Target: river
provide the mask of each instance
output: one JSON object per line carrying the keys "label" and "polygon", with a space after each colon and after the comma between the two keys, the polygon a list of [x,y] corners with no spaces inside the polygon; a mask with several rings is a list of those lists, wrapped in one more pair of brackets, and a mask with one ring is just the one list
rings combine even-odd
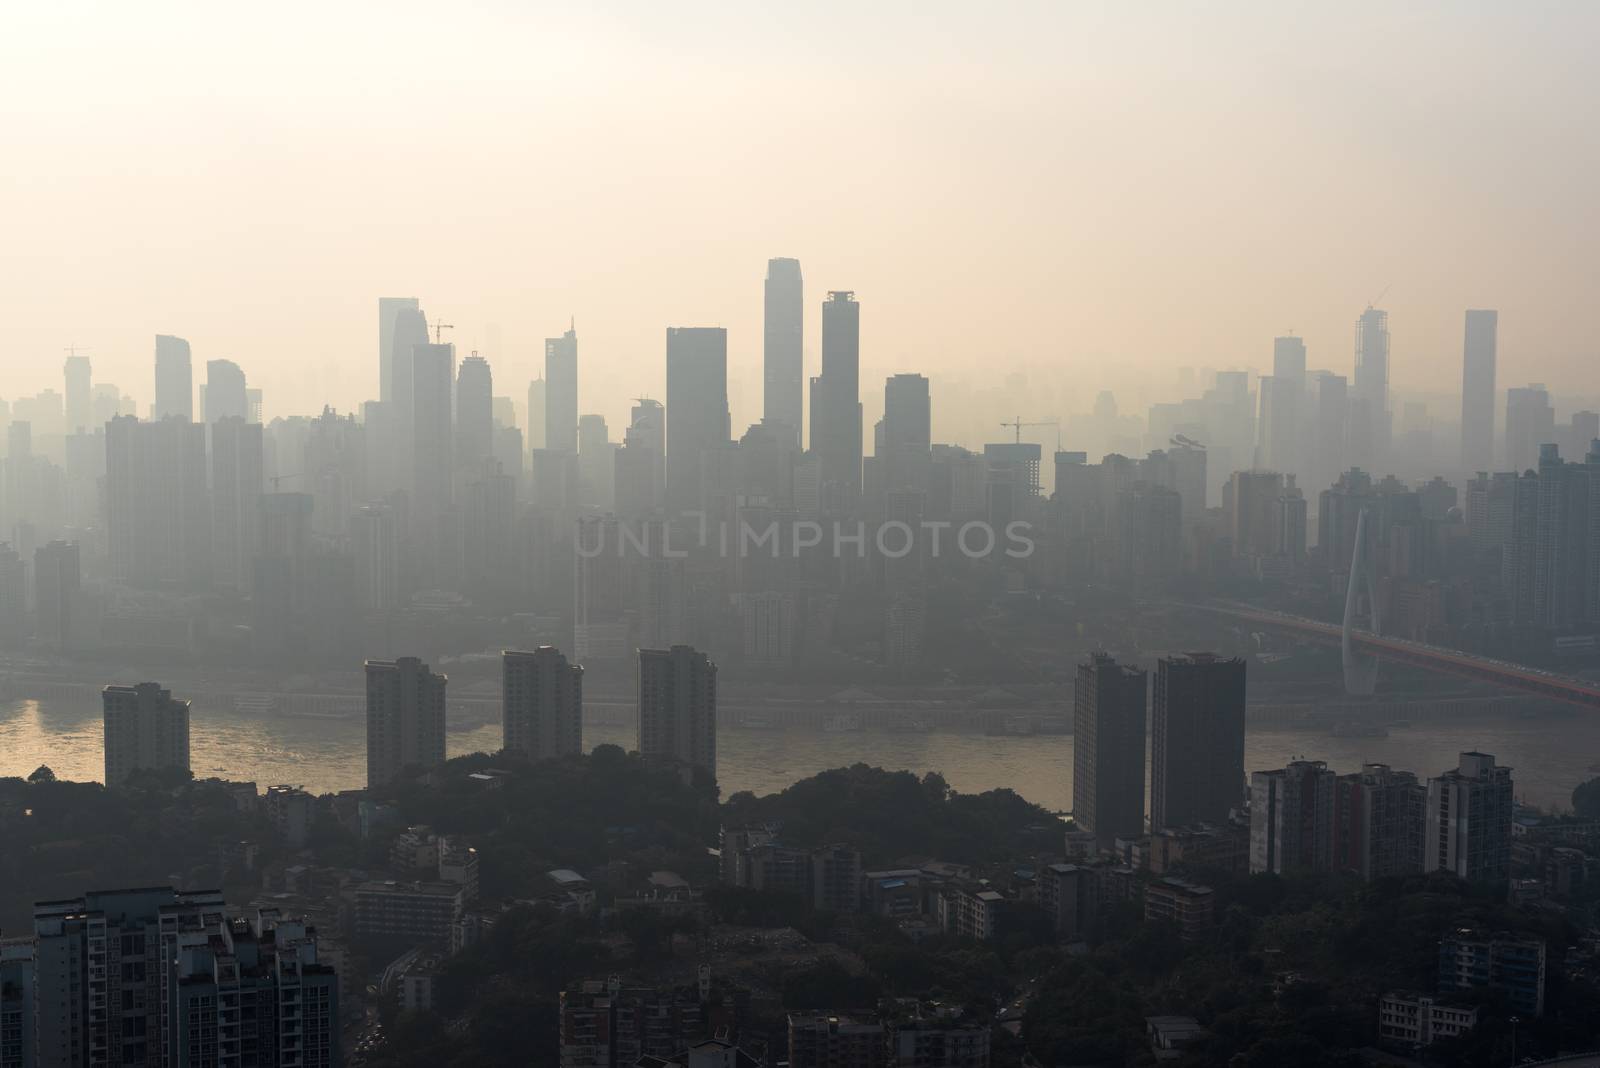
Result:
{"label": "river", "polygon": [[[938,771],[960,792],[1007,787],[1052,810],[1070,810],[1074,739],[1069,735],[996,736],[950,731],[911,733],[864,730],[832,733],[800,728],[770,730],[724,727],[719,735],[719,778],[725,795],[745,790],[768,794],[822,770],[858,762],[915,772]],[[1384,738],[1337,737],[1304,729],[1252,726],[1246,738],[1247,769],[1277,768],[1298,757],[1326,760],[1336,772],[1355,770],[1362,762],[1383,762],[1425,777],[1455,765],[1459,750],[1478,749],[1513,767],[1518,799],[1546,808],[1567,808],[1573,787],[1598,773],[1589,770],[1600,760],[1600,720],[1576,712],[1523,719],[1476,718],[1395,728]],[[320,794],[365,785],[364,722],[360,717],[264,716],[196,708],[191,719],[191,766],[196,776],[300,785]],[[24,776],[45,763],[61,778],[96,782],[104,776],[100,709],[78,703],[23,700],[0,706],[0,776]],[[500,726],[480,721],[451,725],[447,744],[451,756],[499,749]],[[607,743],[633,748],[634,727],[614,722],[585,724],[585,746]]]}

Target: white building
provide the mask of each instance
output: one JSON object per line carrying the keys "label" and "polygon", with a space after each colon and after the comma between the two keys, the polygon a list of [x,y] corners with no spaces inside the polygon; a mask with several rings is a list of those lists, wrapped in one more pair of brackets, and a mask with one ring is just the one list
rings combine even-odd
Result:
{"label": "white building", "polygon": [[1477,1008],[1441,1004],[1430,997],[1401,992],[1391,992],[1381,997],[1379,1005],[1379,1039],[1386,1044],[1416,1049],[1424,1047],[1440,1039],[1452,1038],[1472,1030],[1477,1021]]}

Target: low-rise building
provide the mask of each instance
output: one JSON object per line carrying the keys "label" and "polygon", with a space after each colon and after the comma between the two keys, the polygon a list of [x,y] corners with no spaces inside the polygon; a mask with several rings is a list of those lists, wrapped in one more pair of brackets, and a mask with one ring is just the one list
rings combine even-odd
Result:
{"label": "low-rise building", "polygon": [[1427,996],[1404,992],[1391,992],[1383,995],[1379,1003],[1379,1040],[1386,1045],[1414,1049],[1423,1048],[1438,1040],[1455,1037],[1472,1030],[1477,1025],[1477,1008],[1450,1004]]}
{"label": "low-rise building", "polygon": [[886,1060],[885,1028],[877,1018],[815,1013],[793,1013],[788,1016],[789,1068],[884,1068]]}
{"label": "low-rise building", "polygon": [[1057,933],[1069,942],[1084,939],[1098,910],[1099,892],[1098,882],[1092,870],[1086,867],[1072,864],[1050,864],[1038,873],[1038,902],[1052,918]]}
{"label": "low-rise building", "polygon": [[1144,898],[1144,916],[1147,921],[1169,921],[1175,924],[1184,940],[1194,939],[1210,929],[1214,922],[1213,888],[1170,877],[1152,883],[1146,888]]}
{"label": "low-rise building", "polygon": [[893,1068],[989,1068],[991,1061],[990,1049],[991,1031],[988,1026],[964,1026],[957,1020],[919,1015],[915,1018],[891,1024],[887,1064]]}
{"label": "low-rise building", "polygon": [[946,885],[939,897],[938,914],[941,929],[947,934],[982,940],[993,938],[998,928],[999,912],[1005,900],[1002,895],[979,884],[950,883]]}
{"label": "low-rise building", "polygon": [[1155,1059],[1159,1061],[1176,1060],[1182,1057],[1185,1047],[1206,1033],[1193,1017],[1181,1016],[1153,1016],[1146,1018],[1147,1034]]}
{"label": "low-rise building", "polygon": [[924,874],[920,869],[908,868],[876,871],[863,873],[863,898],[866,910],[871,914],[897,919],[921,915],[925,910],[923,891]]}
{"label": "low-rise building", "polygon": [[362,883],[354,889],[353,933],[356,938],[387,938],[404,939],[413,943],[443,948],[451,946],[453,928],[464,911],[464,888],[456,884],[436,882],[400,882],[391,880]]}
{"label": "low-rise building", "polygon": [[1542,1015],[1545,988],[1546,948],[1543,940],[1505,936],[1494,936],[1463,928],[1441,941],[1438,986],[1440,993],[1485,988],[1504,993],[1514,1011],[1533,1015]]}

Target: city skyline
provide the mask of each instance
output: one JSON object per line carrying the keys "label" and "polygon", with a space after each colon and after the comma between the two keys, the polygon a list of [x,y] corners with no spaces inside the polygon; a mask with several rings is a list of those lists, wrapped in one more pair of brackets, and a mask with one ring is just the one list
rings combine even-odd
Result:
{"label": "city skyline", "polygon": [[[900,25],[883,13],[860,14],[850,42],[829,44],[842,78],[801,109],[778,94],[819,31],[756,12],[672,20],[638,7],[617,16],[524,14],[513,25],[568,45],[589,62],[510,67],[473,12],[444,27],[402,13],[384,20],[385,55],[427,42],[444,57],[476,52],[474,76],[456,84],[425,77],[399,85],[368,61],[334,69],[339,47],[373,28],[350,15],[286,49],[301,58],[284,115],[317,98],[318,119],[291,131],[267,128],[256,107],[275,26],[241,52],[176,56],[162,16],[139,23],[110,10],[87,29],[43,11],[30,13],[0,68],[24,79],[70,40],[81,65],[119,71],[122,51],[153,57],[114,100],[85,83],[62,88],[50,108],[12,120],[14,151],[37,164],[12,179],[30,218],[17,220],[0,283],[27,314],[14,326],[7,361],[22,392],[57,385],[62,348],[78,344],[108,380],[148,402],[148,337],[165,332],[189,338],[197,358],[237,361],[280,413],[354,406],[381,393],[370,354],[370,302],[376,293],[412,293],[458,328],[448,339],[488,357],[514,397],[539,373],[540,342],[575,315],[586,338],[582,408],[624,426],[629,393],[663,394],[660,329],[683,321],[727,327],[733,425],[754,423],[762,407],[761,265],[777,255],[800,259],[812,294],[852,288],[873,311],[862,327],[862,379],[918,369],[938,383],[974,375],[972,353],[1005,372],[1061,372],[1126,395],[1182,366],[1265,367],[1270,338],[1293,330],[1308,341],[1310,365],[1350,372],[1350,323],[1379,294],[1391,317],[1394,390],[1458,381],[1462,308],[1500,309],[1500,382],[1543,381],[1562,393],[1582,388],[1598,327],[1581,290],[1596,217],[1577,176],[1592,170],[1597,138],[1572,110],[1594,87],[1576,42],[1592,38],[1594,11],[1572,6],[1536,25],[1481,4],[1407,10],[1154,16],[1036,8],[1040,32],[1022,36],[972,14]],[[687,53],[751,78],[747,100],[706,104],[701,78],[663,79]],[[162,100],[196,72],[212,76],[216,102],[171,110],[130,130],[107,129],[126,109]],[[937,90],[967,40],[1004,58],[958,102]],[[705,118],[702,134],[662,154],[646,115],[677,129],[673,110]],[[826,148],[765,183],[780,140]],[[116,167],[58,140],[57,127],[120,153]],[[807,305],[805,375],[818,373],[816,301]],[[889,33],[906,35],[919,61],[884,58]],[[416,162],[367,173],[354,158],[395,158],[401,149]],[[373,123],[369,94],[388,88],[394,119]],[[546,147],[570,142],[573,167],[549,168]],[[420,210],[447,213],[445,226],[395,224]],[[616,132],[587,138],[572,122],[581,113]],[[1415,55],[1431,61],[1428,92],[1414,90]],[[562,256],[512,256],[511,249],[556,244]],[[1231,117],[1226,150],[1209,133],[1220,114]],[[437,140],[417,151],[410,131],[425,125]],[[338,166],[307,167],[331,150]],[[638,385],[606,391],[623,374]]]}

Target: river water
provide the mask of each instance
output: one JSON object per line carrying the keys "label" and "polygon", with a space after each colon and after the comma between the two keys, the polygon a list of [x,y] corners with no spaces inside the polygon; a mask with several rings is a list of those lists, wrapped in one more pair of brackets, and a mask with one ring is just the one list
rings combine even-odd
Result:
{"label": "river water", "polygon": [[[1071,735],[996,736],[948,731],[909,733],[865,730],[832,733],[801,728],[770,730],[724,727],[719,735],[719,776],[724,796],[744,789],[768,794],[822,770],[858,762],[890,768],[941,772],[955,789],[971,793],[1005,786],[1052,810],[1070,810],[1073,744]],[[1362,762],[1383,762],[1425,777],[1455,765],[1459,750],[1478,749],[1513,767],[1518,798],[1540,807],[1565,809],[1574,786],[1600,773],[1600,716],[1550,714],[1530,719],[1469,719],[1396,728],[1385,738],[1339,738],[1312,730],[1253,726],[1246,739],[1246,767],[1252,770],[1280,767],[1298,757],[1326,760],[1336,772],[1355,770]],[[195,708],[191,721],[191,765],[196,776],[300,785],[318,793],[363,787],[365,778],[364,719],[263,715]],[[24,776],[46,763],[62,778],[96,782],[103,777],[102,725],[99,707],[26,700],[0,706],[0,776]],[[451,756],[499,749],[500,724],[479,722],[452,724],[447,741]],[[585,746],[608,743],[634,748],[632,724],[586,723]]]}

